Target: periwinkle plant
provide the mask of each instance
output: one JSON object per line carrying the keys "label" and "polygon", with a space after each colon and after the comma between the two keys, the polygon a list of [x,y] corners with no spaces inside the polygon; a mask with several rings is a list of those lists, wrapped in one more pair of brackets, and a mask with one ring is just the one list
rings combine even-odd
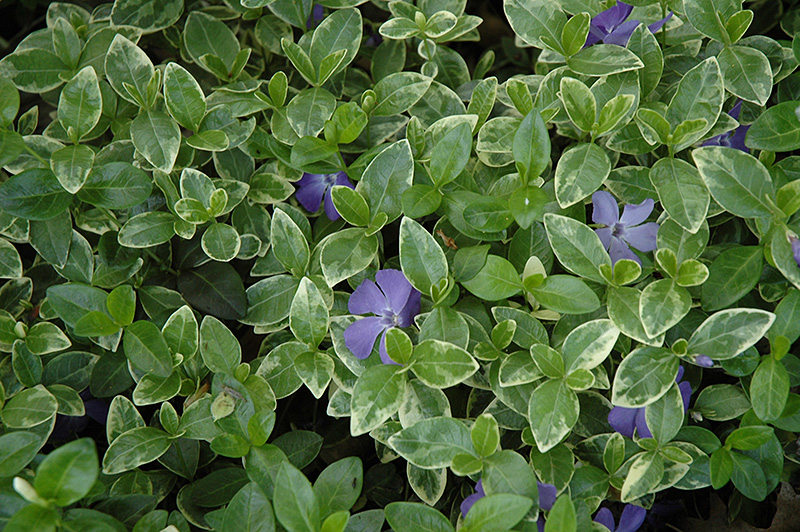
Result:
{"label": "periwinkle plant", "polygon": [[80,3],[4,2],[17,20],[32,21],[18,36],[1,36],[0,84],[0,527],[7,532],[42,530],[377,532],[652,530],[657,516],[689,490],[699,506],[716,489],[731,518],[769,515],[776,490],[793,486],[800,421],[800,361],[795,354],[800,322],[800,106],[796,2],[723,0],[504,0],[502,16],[465,0],[366,2],[362,0],[116,0]]}

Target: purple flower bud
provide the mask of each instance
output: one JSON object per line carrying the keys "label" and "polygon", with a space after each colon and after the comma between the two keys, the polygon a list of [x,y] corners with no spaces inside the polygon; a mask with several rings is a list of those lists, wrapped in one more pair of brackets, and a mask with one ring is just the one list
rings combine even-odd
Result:
{"label": "purple flower bud", "polygon": [[695,363],[702,367],[709,368],[714,367],[714,362],[709,356],[705,355],[698,355],[695,359]]}

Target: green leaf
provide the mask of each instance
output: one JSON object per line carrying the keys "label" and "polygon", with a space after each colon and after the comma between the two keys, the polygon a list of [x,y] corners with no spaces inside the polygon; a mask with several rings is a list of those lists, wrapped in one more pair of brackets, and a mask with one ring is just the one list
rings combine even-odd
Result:
{"label": "green leaf", "polygon": [[23,271],[23,265],[20,256],[15,247],[4,239],[0,239],[0,278],[5,279],[12,279],[22,277]]}
{"label": "green leaf", "polygon": [[800,105],[799,101],[788,101],[772,106],[760,115],[751,126],[745,139],[745,143],[748,148],[780,152],[791,151],[800,148],[800,119],[795,112],[796,108]]}
{"label": "green leaf", "polygon": [[572,330],[564,340],[561,351],[564,360],[565,372],[569,373],[577,369],[584,369],[591,370],[601,364],[611,352],[620,333],[609,320],[600,319],[589,321]]}
{"label": "green leaf", "polygon": [[42,424],[55,416],[58,408],[58,403],[55,397],[47,391],[45,387],[40,384],[34,387],[25,389],[16,394],[7,401],[2,409],[2,420],[10,429],[27,429]]}
{"label": "green leaf", "polygon": [[126,209],[144,202],[150,195],[152,188],[152,182],[149,176],[142,170],[126,162],[113,162],[93,167],[86,181],[78,193],[78,199],[96,206],[111,209]]}
{"label": "green leaf", "polygon": [[389,446],[404,458],[418,467],[425,469],[435,469],[449,466],[455,456],[461,453],[475,454],[472,443],[469,429],[461,422],[450,417],[433,417],[419,422],[392,435],[388,442]]}
{"label": "green leaf", "polygon": [[309,55],[313,64],[320,70],[320,66],[326,57],[337,52],[344,52],[344,56],[336,69],[332,70],[331,75],[341,71],[355,59],[362,39],[362,19],[361,12],[357,9],[336,9],[322,21],[313,32],[309,49]]}
{"label": "green leaf", "polygon": [[385,507],[385,517],[390,526],[397,532],[416,532],[423,530],[434,532],[454,532],[455,529],[448,519],[437,510],[426,505],[412,502],[392,502]]}
{"label": "green leaf", "polygon": [[431,288],[438,285],[441,281],[447,279],[448,271],[448,265],[444,253],[431,234],[418,223],[411,218],[403,217],[400,226],[399,243],[401,268],[413,287],[426,295],[431,294]]}
{"label": "green leaf", "polygon": [[570,497],[566,494],[562,494],[557,499],[550,511],[548,518],[545,523],[545,532],[573,532],[577,531],[577,521],[575,507]]}
{"label": "green leaf", "polygon": [[447,388],[455,385],[465,380],[477,371],[479,365],[467,351],[450,343],[434,339],[429,339],[423,341],[415,347],[411,361],[410,367],[421,381],[432,388]]}
{"label": "green leaf", "polygon": [[488,495],[475,502],[464,521],[464,530],[475,532],[486,530],[509,530],[522,520],[534,504],[530,498],[518,495],[505,493],[501,494]]}
{"label": "green leaf", "polygon": [[200,63],[200,58],[208,54],[212,54],[219,58],[227,70],[231,68],[240,50],[239,42],[232,30],[219,19],[201,11],[192,11],[187,18],[183,34],[183,40],[188,54],[196,62]]}
{"label": "green leaf", "polygon": [[385,213],[387,217],[386,223],[390,223],[400,216],[402,212],[401,199],[403,192],[411,186],[413,174],[413,158],[408,140],[404,139],[389,145],[372,160],[366,168],[356,190],[365,197],[370,208],[370,223],[374,222],[376,217],[380,213]]}
{"label": "green leaf", "polygon": [[361,459],[357,457],[347,457],[332,463],[321,472],[315,481],[313,489],[320,506],[320,514],[324,516],[334,512],[347,511],[356,503],[361,493],[363,481],[363,467]]}
{"label": "green leaf", "polygon": [[686,138],[681,144],[674,147],[674,151],[679,151],[691,145],[702,138],[716,122],[720,114],[724,97],[724,92],[721,72],[715,57],[710,57],[691,69],[682,77],[677,89],[668,107],[665,117],[673,128],[686,120],[705,119],[707,123],[706,127],[696,131],[694,136]]}
{"label": "green leaf", "polygon": [[610,99],[602,108],[598,119],[597,126],[594,130],[595,135],[599,137],[606,135],[612,131],[621,127],[630,119],[631,110],[637,101],[637,96],[632,94],[620,94]]}
{"label": "green leaf", "polygon": [[513,216],[507,207],[507,203],[501,199],[493,196],[481,196],[468,203],[463,212],[463,217],[465,222],[474,229],[485,232],[498,232],[507,228],[513,221]]}
{"label": "green leaf", "polygon": [[555,192],[559,205],[564,208],[583,200],[599,188],[610,174],[611,164],[604,150],[594,143],[581,143],[563,154],[558,163],[555,174]]}
{"label": "green leaf", "polygon": [[284,54],[288,57],[292,64],[306,81],[311,84],[316,84],[317,80],[316,70],[310,58],[303,48],[293,42],[290,37],[281,38],[280,43]]}
{"label": "green leaf", "polygon": [[275,519],[270,501],[256,482],[250,482],[236,493],[225,509],[222,530],[233,532],[273,532],[275,528]]}
{"label": "green leaf", "polygon": [[164,77],[164,93],[166,106],[171,116],[184,128],[196,131],[206,111],[206,100],[201,88],[193,76],[177,63],[171,62],[166,66]]}
{"label": "green leaf", "polygon": [[59,514],[55,509],[42,506],[35,504],[31,504],[24,507],[18,511],[7,521],[3,530],[7,532],[27,532],[33,530],[40,532],[56,532],[58,526],[61,520]]}
{"label": "green leaf", "polygon": [[730,249],[725,251],[718,256],[710,266],[708,280],[702,285],[701,300],[703,308],[708,311],[719,310],[730,306],[751,291],[756,285],[760,279],[763,266],[762,262],[763,252],[759,246],[744,246]]}
{"label": "green leaf", "polygon": [[134,145],[150,164],[166,173],[170,173],[175,164],[180,146],[181,134],[177,123],[167,114],[161,111],[143,110],[133,121],[130,126],[131,136]]}
{"label": "green leaf", "polygon": [[262,280],[248,287],[246,304],[247,314],[239,321],[249,325],[269,325],[283,321],[290,315],[290,308],[299,284],[298,280],[288,275],[276,275]]}
{"label": "green leaf", "polygon": [[389,75],[378,81],[373,89],[376,95],[376,103],[372,111],[372,116],[393,116],[404,112],[417,103],[423,97],[434,79],[415,72],[398,72]]}
{"label": "green leaf", "polygon": [[733,214],[746,218],[771,216],[772,212],[765,198],[774,196],[775,191],[768,171],[760,161],[752,156],[734,148],[709,146],[695,149],[692,154],[702,178],[715,200],[724,208]]}
{"label": "green leaf", "polygon": [[291,304],[289,318],[289,325],[294,335],[302,342],[317,346],[323,341],[328,331],[329,321],[329,313],[324,300],[318,288],[309,278],[303,277],[300,282]]}
{"label": "green leaf", "polygon": [[116,34],[105,57],[104,70],[109,83],[119,96],[132,103],[141,107],[145,107],[148,84],[153,76],[155,70],[148,56],[135,44],[120,34]]}
{"label": "green leaf", "polygon": [[126,328],[123,338],[123,346],[125,354],[132,365],[145,373],[150,372],[159,377],[168,377],[172,372],[173,365],[171,354],[160,330],[151,322],[142,320],[133,323]]}
{"label": "green leaf", "polygon": [[684,8],[686,12],[686,17],[693,27],[703,34],[717,41],[729,45],[730,39],[724,23],[731,17],[741,9],[741,3],[736,0],[686,0]]}
{"label": "green leaf", "polygon": [[753,426],[740,427],[729,434],[725,441],[725,446],[744,451],[757,449],[769,441],[775,435],[772,427],[755,425]]}
{"label": "green leaf", "polygon": [[688,341],[688,354],[704,354],[715,360],[725,360],[735,357],[754,344],[767,332],[775,319],[775,314],[757,309],[738,308],[719,311],[706,319],[694,332]]}
{"label": "green leaf", "polygon": [[227,224],[221,223],[213,223],[204,233],[201,240],[201,246],[204,252],[211,258],[219,262],[228,262],[234,259],[239,252],[242,244],[240,236],[236,229]]}
{"label": "green leaf", "polygon": [[75,194],[84,185],[93,166],[95,158],[95,153],[91,148],[85,145],[72,145],[59,149],[52,153],[50,162],[53,172],[66,191]]}
{"label": "green leaf", "polygon": [[494,417],[490,414],[485,413],[478,416],[471,430],[471,437],[473,445],[476,451],[480,456],[485,457],[491,456],[498,449],[500,442],[500,436],[498,424]]}
{"label": "green leaf", "polygon": [[199,331],[199,349],[204,362],[213,373],[233,373],[234,369],[241,363],[242,356],[240,344],[234,335],[223,323],[213,316],[205,316],[201,323]]}
{"label": "green leaf", "polygon": [[740,387],[728,384],[717,384],[705,387],[701,390],[695,401],[694,410],[700,413],[704,418],[716,421],[725,421],[737,418],[751,408],[751,402]]}
{"label": "green leaf", "polygon": [[152,211],[137,215],[127,221],[120,231],[118,237],[120,245],[132,248],[149,248],[167,242],[175,235],[175,222],[179,219],[169,212]]}
{"label": "green leaf", "polygon": [[746,497],[756,501],[762,501],[767,496],[769,492],[764,471],[759,462],[744,454],[733,452],[729,454],[733,461],[733,471],[731,477],[735,487]]}
{"label": "green leaf", "polygon": [[658,193],[662,206],[669,216],[683,228],[691,233],[696,233],[705,220],[710,202],[710,197],[708,191],[697,169],[690,164],[680,159],[672,158],[662,158],[657,161],[650,170],[649,175],[650,180]]}
{"label": "green leaf", "polygon": [[4,78],[10,80],[20,91],[35,93],[43,93],[59,87],[63,82],[61,75],[66,73],[70,70],[65,63],[54,53],[40,48],[29,48],[6,55],[0,62],[0,74]]}
{"label": "green leaf", "polygon": [[711,484],[714,489],[719,489],[729,482],[733,471],[734,465],[733,459],[730,451],[724,448],[719,448],[711,455],[709,464]]}
{"label": "green leaf", "polygon": [[584,224],[571,218],[547,213],[544,217],[544,225],[552,247],[561,264],[568,270],[575,274],[605,284],[605,280],[599,272],[600,265],[605,264],[612,265],[609,256],[596,233]]}
{"label": "green leaf", "polygon": [[561,36],[567,20],[559,5],[555,4],[546,0],[504,0],[504,11],[515,34],[529,44],[539,48],[546,48],[561,53]]}
{"label": "green leaf", "polygon": [[647,425],[656,440],[662,445],[666,444],[674,438],[678,433],[684,421],[684,406],[680,390],[677,383],[673,383],[666,393],[657,400],[646,407],[645,413],[645,417]]}
{"label": "green leaf", "polygon": [[27,170],[9,178],[0,185],[0,209],[11,215],[30,220],[46,220],[55,216],[66,210],[72,200],[71,195],[67,193],[56,178],[52,171],[48,169],[36,168]]}
{"label": "green leaf", "polygon": [[596,44],[580,51],[567,59],[567,64],[571,70],[581,75],[593,77],[605,76],[642,68],[644,64],[634,53],[621,46],[606,44]]}
{"label": "green leaf", "polygon": [[521,291],[522,285],[517,272],[513,265],[504,258],[494,255],[488,255],[484,265],[474,277],[460,283],[470,292],[483,300],[494,301],[514,296]]}
{"label": "green leaf", "polygon": [[58,448],[47,456],[37,469],[34,486],[38,494],[45,499],[51,501],[58,506],[68,506],[80,500],[89,492],[98,476],[99,470],[98,459],[94,441],[89,438],[83,438],[71,442]]}
{"label": "green leaf", "polygon": [[70,130],[74,131],[71,141],[76,142],[92,130],[99,121],[103,107],[103,102],[100,88],[95,70],[90,67],[85,67],[76,74],[63,88],[60,95],[58,105],[58,117],[65,131],[69,134]]}
{"label": "green leaf", "polygon": [[468,123],[460,122],[434,145],[431,155],[430,166],[430,174],[436,186],[440,187],[454,180],[463,171],[467,164],[472,150],[472,133]]}
{"label": "green leaf", "polygon": [[583,131],[587,132],[591,130],[596,119],[597,115],[597,104],[594,96],[587,86],[582,82],[574,78],[562,77],[560,84],[560,98],[569,117],[576,126]]}
{"label": "green leaf", "polygon": [[29,240],[34,249],[47,261],[57,267],[64,267],[68,259],[72,238],[71,220],[68,212],[62,212],[61,214],[43,221],[34,221],[30,222]]}
{"label": "green leaf", "polygon": [[529,181],[542,173],[550,162],[550,155],[551,149],[548,131],[539,111],[533,110],[528,113],[522,121],[514,136],[512,151],[519,172],[524,182]]}
{"label": "green leaf", "polygon": [[565,314],[581,314],[594,311],[600,307],[600,302],[595,293],[581,279],[568,275],[553,275],[544,279],[542,283],[535,287],[529,287],[528,289],[538,302],[548,309]]}
{"label": "green leaf", "polygon": [[545,452],[557,445],[570,431],[577,421],[580,409],[578,398],[575,392],[562,379],[552,379],[545,382],[536,388],[530,398],[528,409],[528,417],[539,452]]}
{"label": "green leaf", "polygon": [[621,494],[621,500],[624,502],[630,502],[643,496],[651,492],[659,483],[663,477],[664,473],[664,460],[660,454],[654,451],[640,453],[634,458],[622,487]]}
{"label": "green leaf", "polygon": [[26,342],[21,340],[16,340],[12,347],[12,353],[11,364],[14,374],[19,381],[26,386],[33,387],[41,382],[42,372],[43,368],[41,358],[35,354],[26,346]]}
{"label": "green leaf", "polygon": [[337,185],[331,188],[331,192],[332,200],[337,211],[350,224],[356,226],[365,226],[369,225],[369,208],[363,196],[349,187]]}
{"label": "green leaf", "polygon": [[170,441],[167,433],[159,429],[151,427],[135,427],[121,434],[114,439],[104,456],[102,461],[103,473],[111,475],[125,472],[154,461],[163,455],[170,448]]}
{"label": "green leaf", "polygon": [[640,347],[627,355],[617,369],[614,379],[612,390],[612,403],[617,406],[621,406],[629,408],[637,408],[648,405],[656,401],[667,392],[674,382],[677,375],[680,360],[668,350],[660,347]]}
{"label": "green leaf", "polygon": [[5,477],[11,477],[17,474],[27,465],[31,462],[45,441],[42,437],[32,432],[22,431],[16,432],[8,432],[0,437],[0,476]]}
{"label": "green leaf", "polygon": [[28,331],[25,340],[26,347],[33,353],[39,355],[44,355],[63,350],[71,346],[71,342],[61,329],[53,323],[47,322],[39,322],[31,327]]}
{"label": "green leaf", "polygon": [[273,214],[271,230],[273,250],[275,257],[296,276],[301,276],[307,269],[310,257],[308,242],[300,229],[290,216],[280,209],[276,209]]}
{"label": "green leaf", "polygon": [[389,365],[376,365],[368,368],[356,381],[352,394],[350,428],[351,434],[355,436],[366,433],[380,425],[391,416],[396,413],[402,401],[407,379],[405,373],[401,372],[399,366]]}
{"label": "green leaf", "polygon": [[226,151],[230,146],[230,141],[227,135],[224,131],[214,130],[206,130],[194,134],[186,139],[186,144],[198,150],[215,152]]}
{"label": "green leaf", "polygon": [[181,0],[116,0],[111,11],[111,20],[114,26],[134,26],[141,29],[145,33],[152,33],[172,26],[179,18],[183,12],[184,6]]}
{"label": "green leaf", "polygon": [[275,484],[282,489],[275,490],[273,501],[277,519],[289,532],[305,532],[319,529],[320,523],[320,512],[319,503],[310,483],[300,471],[289,463],[283,462],[275,478]]}
{"label": "green leaf", "polygon": [[763,106],[766,104],[772,91],[772,70],[768,59],[762,52],[754,48],[742,46],[729,46],[722,49],[717,57],[724,82],[725,89],[741,99]]}
{"label": "green leaf", "polygon": [[675,325],[689,312],[691,305],[691,296],[685,288],[678,286],[672,279],[661,279],[646,286],[642,291],[639,304],[639,312],[645,333],[650,337],[654,337],[664,333]]}
{"label": "green leaf", "polygon": [[788,399],[790,383],[789,375],[783,363],[769,356],[763,359],[754,373],[750,386],[750,395],[754,412],[762,420],[768,422],[774,421],[782,415]]}

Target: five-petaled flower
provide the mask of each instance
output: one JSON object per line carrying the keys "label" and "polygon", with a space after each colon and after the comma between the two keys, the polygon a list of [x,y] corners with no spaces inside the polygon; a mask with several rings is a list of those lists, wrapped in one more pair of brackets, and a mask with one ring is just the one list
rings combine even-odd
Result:
{"label": "five-petaled flower", "polygon": [[615,525],[615,521],[612,512],[606,508],[601,508],[595,516],[594,521],[604,526],[611,532],[636,532],[640,528],[644,521],[647,512],[644,508],[631,504],[627,504],[621,514],[618,526]]}
{"label": "five-petaled flower", "polygon": [[367,279],[360,284],[349,298],[348,307],[351,314],[362,314],[371,313],[375,316],[362,318],[349,326],[344,333],[345,345],[358,359],[366,359],[371,353],[377,338],[381,334],[379,349],[381,360],[386,364],[397,364],[387,354],[385,338],[387,330],[394,327],[406,327],[411,325],[414,317],[420,312],[421,293],[412,286],[401,271],[393,269],[385,269],[377,272],[375,276],[377,283]]}
{"label": "five-petaled flower", "polygon": [[[633,438],[635,428],[640,438],[652,438],[653,436],[646,422],[645,413],[646,407],[631,408],[616,406],[608,413],[608,422],[615,431],[629,438]],[[680,366],[675,380],[678,384],[684,407],[685,413],[688,409],[689,402],[692,391],[691,386],[687,381],[680,382],[684,372],[684,368]]]}
{"label": "five-petaled flower", "polygon": [[636,261],[641,265],[641,260],[630,250],[629,245],[643,252],[654,251],[657,246],[657,233],[660,226],[654,222],[639,225],[647,219],[653,209],[654,201],[649,198],[637,205],[625,205],[620,218],[617,202],[610,193],[603,191],[597,191],[592,196],[593,207],[592,218],[593,222],[605,226],[595,230],[605,248],[609,251],[612,263],[616,263],[619,259],[628,259]]}
{"label": "five-petaled flower", "polygon": [[[592,19],[588,36],[584,48],[601,41],[606,44],[613,44],[626,47],[633,32],[640,23],[639,19],[627,20],[634,7],[618,0],[616,5],[600,13]],[[672,11],[666,17],[648,26],[649,30],[653,33],[657,32],[672,16]]]}
{"label": "five-petaled flower", "polygon": [[295,195],[297,199],[304,208],[311,212],[316,212],[319,208],[324,199],[324,208],[326,216],[331,220],[338,220],[340,216],[333,203],[331,192],[331,188],[336,185],[346,186],[350,188],[355,188],[345,172],[341,171],[333,174],[318,174],[304,173],[301,179],[297,182],[298,188]]}
{"label": "five-petaled flower", "polygon": [[[729,131],[713,137],[702,143],[702,146],[718,146],[731,147],[742,151],[748,154],[750,150],[744,145],[746,134],[751,125],[740,125],[731,132]],[[741,98],[728,112],[729,116],[738,121],[742,104]]]}

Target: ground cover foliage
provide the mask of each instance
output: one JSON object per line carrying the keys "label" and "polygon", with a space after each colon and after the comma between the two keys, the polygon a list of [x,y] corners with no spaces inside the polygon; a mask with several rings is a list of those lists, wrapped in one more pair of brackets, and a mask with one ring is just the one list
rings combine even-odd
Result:
{"label": "ground cover foliage", "polygon": [[800,457],[800,361],[792,349],[800,334],[800,158],[791,154],[800,147],[799,11],[789,2],[718,0],[510,0],[495,4],[452,0],[391,1],[327,0],[117,0],[112,3],[29,3],[30,32],[8,41],[0,70],[0,530],[17,531],[221,532],[548,531],[657,529],[674,507],[691,515],[715,492],[727,503],[729,515],[768,525],[778,483],[792,484]]}

